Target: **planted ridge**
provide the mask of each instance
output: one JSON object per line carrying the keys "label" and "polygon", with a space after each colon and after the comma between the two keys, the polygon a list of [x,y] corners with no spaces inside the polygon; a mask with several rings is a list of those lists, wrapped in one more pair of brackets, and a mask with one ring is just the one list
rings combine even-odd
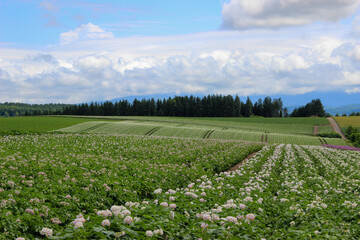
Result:
{"label": "planted ridge", "polygon": [[101,123],[94,126],[90,127],[89,128],[78,131],[78,133],[88,132],[89,131],[94,130],[103,126],[107,124],[110,124],[108,123]]}
{"label": "planted ridge", "polygon": [[203,137],[205,139],[206,138],[210,138],[210,137],[215,130],[210,130],[206,131]]}
{"label": "planted ridge", "polygon": [[201,138],[205,139],[209,138],[214,139],[231,139],[244,141],[261,142],[265,144],[279,143],[283,143],[305,145],[322,145],[326,144],[339,145],[346,145],[345,141],[341,139],[317,137],[306,135],[285,134],[273,132],[273,129],[269,128],[271,132],[267,131],[255,131],[253,126],[249,126],[249,128],[245,129],[232,128],[227,126],[204,126],[188,124],[184,127],[178,127],[179,122],[174,123],[166,122],[155,122],[158,124],[153,124],[153,119],[152,122],[142,122],[134,121],[122,122],[96,122],[83,123],[62,129],[57,130],[60,131],[69,132],[104,133],[149,136],[181,137],[190,138]]}
{"label": "planted ridge", "polygon": [[213,133],[215,130],[212,130],[208,133],[207,138],[211,138],[210,137]]}
{"label": "planted ridge", "polygon": [[156,127],[150,130],[150,131],[145,134],[145,136],[149,136],[153,134],[155,132],[160,129],[160,127]]}

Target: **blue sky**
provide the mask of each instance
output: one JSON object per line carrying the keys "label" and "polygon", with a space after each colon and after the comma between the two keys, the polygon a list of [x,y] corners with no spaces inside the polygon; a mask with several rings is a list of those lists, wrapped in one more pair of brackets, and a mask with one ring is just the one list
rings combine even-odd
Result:
{"label": "blue sky", "polygon": [[19,46],[30,46],[39,47],[56,43],[59,39],[59,34],[78,27],[82,24],[93,23],[107,31],[111,31],[115,37],[171,35],[178,34],[187,34],[215,30],[220,28],[221,20],[221,2],[217,0],[202,0],[192,1],[188,0],[180,1],[165,1],[161,0],[147,1],[142,0],[120,1],[70,1],[66,0],[58,1],[36,1],[4,0],[0,2],[0,34],[2,42],[16,43]]}
{"label": "blue sky", "polygon": [[193,1],[133,0],[129,1],[51,0],[1,0],[0,5],[0,102],[13,101],[32,103],[65,102],[70,103],[106,100],[128,96],[203,94],[237,94],[241,96],[283,96],[293,102],[298,97],[300,105],[306,103],[304,99],[323,97],[323,102],[331,106],[338,106],[351,103],[360,103],[360,0],[201,0]]}

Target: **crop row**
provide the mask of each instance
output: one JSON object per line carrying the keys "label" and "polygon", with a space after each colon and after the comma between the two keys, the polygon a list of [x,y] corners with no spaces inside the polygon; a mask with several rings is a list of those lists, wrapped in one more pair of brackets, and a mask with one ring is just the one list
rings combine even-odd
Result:
{"label": "crop row", "polygon": [[4,230],[0,237],[5,239],[20,237],[33,238],[48,234],[54,239],[143,239],[147,238],[162,239],[354,239],[360,235],[359,215],[360,209],[360,152],[346,151],[314,146],[280,145],[268,145],[234,172],[214,173],[224,170],[226,164],[258,147],[230,142],[217,143],[210,141],[195,140],[89,135],[52,135],[46,136],[24,136],[3,138],[0,145],[1,167],[1,213],[0,227]]}
{"label": "crop row", "polygon": [[128,202],[123,205],[115,205],[110,208],[102,208],[95,214],[86,214],[78,215],[74,220],[73,224],[69,224],[66,229],[57,233],[58,237],[69,238],[79,237],[96,238],[104,238],[143,239],[147,238],[160,239],[294,239],[356,239],[360,234],[359,218],[360,204],[359,198],[360,178],[360,152],[345,152],[321,147],[288,145],[273,145],[264,147],[259,153],[234,172],[224,172],[211,177],[203,176],[195,181],[189,183],[187,187],[176,189],[158,189],[154,191],[156,199],[145,199],[139,202]]}
{"label": "crop row", "polygon": [[328,133],[334,132],[333,131],[333,130],[331,126],[332,125],[327,125],[323,126],[319,126],[318,131],[319,134]]}
{"label": "crop row", "polygon": [[224,128],[224,127],[232,129],[261,132],[267,131],[287,134],[305,134],[310,135],[312,134],[314,125],[320,126],[329,125],[329,121],[325,118],[249,118],[203,118],[181,117],[139,117],[133,116],[115,117],[77,116],[75,117],[83,118],[121,120],[139,121],[157,124],[179,124],[177,125],[183,124],[203,127],[204,128]]}
{"label": "crop row", "polygon": [[[18,236],[29,232],[29,225],[36,224],[31,230],[34,235],[51,235],[53,239],[197,239],[352,239],[356,239],[360,233],[359,217],[360,205],[360,152],[338,150],[314,146],[282,145],[267,145],[253,157],[244,163],[241,168],[233,172],[223,172],[219,174],[198,176],[183,187],[159,187],[153,190],[154,197],[124,202],[114,200],[112,205],[104,204],[87,211],[81,211],[86,203],[77,207],[79,184],[73,186],[74,192],[65,196],[63,201],[68,203],[68,207],[60,206],[70,216],[60,217],[55,215],[48,198],[33,198],[28,202],[19,204],[22,194],[16,179],[7,182],[2,194],[13,197],[2,204],[3,224],[8,222],[7,229],[17,230]],[[38,174],[37,186],[41,186],[41,180],[53,180],[45,175],[50,172]],[[21,215],[15,212],[27,206]],[[23,155],[19,152],[11,156],[16,158]],[[115,191],[112,187],[108,190],[109,194]],[[101,179],[102,174],[93,179]],[[115,178],[107,183],[112,184]],[[97,194],[102,194],[99,188]],[[56,158],[56,154],[50,158]],[[62,197],[64,193],[57,196]]]}
{"label": "crop row", "polygon": [[82,213],[87,215],[93,214],[95,209],[102,209],[132,201],[139,201],[144,198],[153,198],[155,188],[170,189],[180,188],[204,175],[211,176],[227,169],[239,162],[249,154],[261,148],[259,144],[245,144],[240,142],[166,138],[155,138],[147,137],[75,134],[28,135],[4,137],[0,138],[0,197],[1,201],[0,210],[0,239],[13,239],[17,237],[24,237],[28,238],[41,237],[40,231],[45,227],[57,233],[71,222],[77,214]]}
{"label": "crop row", "polygon": [[[121,122],[89,122],[58,130],[65,132],[75,132],[98,133],[124,134],[137,135],[147,135],[173,137],[195,138],[229,139],[255,142],[278,143],[284,143],[306,145],[320,145],[325,144],[316,137],[294,134],[295,135],[286,134],[252,131],[251,129],[243,130],[231,128],[203,127],[193,125],[177,126],[166,123],[157,123],[126,121]],[[335,139],[325,138],[326,144],[341,145],[347,145],[342,139]],[[285,126],[289,127],[289,123]]]}

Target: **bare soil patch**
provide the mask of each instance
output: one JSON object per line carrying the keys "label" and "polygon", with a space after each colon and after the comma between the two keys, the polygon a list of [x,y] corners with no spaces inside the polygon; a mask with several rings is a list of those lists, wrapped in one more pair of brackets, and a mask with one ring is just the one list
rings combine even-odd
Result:
{"label": "bare soil patch", "polygon": [[245,162],[258,153],[259,152],[256,152],[252,153],[249,155],[239,163],[234,166],[225,172],[232,172],[236,170],[241,167],[244,163]]}
{"label": "bare soil patch", "polygon": [[315,125],[313,131],[313,135],[314,135],[318,134],[319,126]]}

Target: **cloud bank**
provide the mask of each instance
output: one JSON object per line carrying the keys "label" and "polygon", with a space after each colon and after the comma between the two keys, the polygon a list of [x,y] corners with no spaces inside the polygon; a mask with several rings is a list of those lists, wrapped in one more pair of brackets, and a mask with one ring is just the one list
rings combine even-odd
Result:
{"label": "cloud bank", "polygon": [[334,22],[339,20],[352,14],[356,11],[360,4],[359,0],[251,0],[231,0],[230,2],[224,3],[222,13],[223,22],[221,27],[228,29],[235,29],[240,30],[254,28],[279,28],[304,25],[320,21],[321,22]]}
{"label": "cloud bank", "polygon": [[254,30],[250,32],[228,31],[199,33],[187,35],[117,38],[90,22],[60,35],[59,45],[49,47],[43,51],[13,49],[0,46],[0,102],[47,103],[51,102],[74,103],[105,100],[128,96],[168,94],[237,94],[241,96],[302,94],[317,91],[341,91],[350,94],[358,94],[360,87],[360,43],[355,40],[343,40],[335,36],[324,37],[321,33],[313,34],[311,38],[303,38],[299,30],[278,32]]}
{"label": "cloud bank", "polygon": [[360,44],[345,42],[332,38],[320,38],[311,46],[289,51],[273,51],[249,50],[244,48],[228,49],[211,49],[196,53],[192,52],[188,54],[171,54],[167,56],[146,55],[132,58],[124,58],[120,52],[97,53],[74,56],[70,58],[64,57],[56,52],[26,56],[16,59],[0,59],[0,102],[9,101],[19,101],[33,103],[59,102],[74,103],[110,99],[125,96],[175,93],[180,94],[238,94],[242,96],[252,95],[295,94],[301,94],[313,91],[331,91],[335,90],[350,93],[358,93],[360,88]]}

